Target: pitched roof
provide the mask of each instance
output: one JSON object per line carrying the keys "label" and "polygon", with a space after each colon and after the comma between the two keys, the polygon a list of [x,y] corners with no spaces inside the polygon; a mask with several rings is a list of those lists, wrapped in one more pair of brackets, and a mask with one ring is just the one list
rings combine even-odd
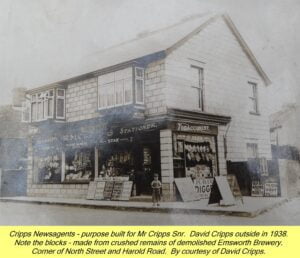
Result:
{"label": "pitched roof", "polygon": [[[215,20],[222,18],[224,20],[238,40],[242,48],[264,81],[266,85],[270,84],[270,80],[241,36],[237,29],[228,15],[224,14],[213,15],[209,13],[204,13],[206,14],[197,15],[190,17],[170,26],[151,32],[147,32],[140,34],[137,38],[109,48],[99,52],[95,52],[81,59],[80,64],[80,68],[84,67],[85,71],[73,71],[74,76],[70,79],[64,80],[56,83],[68,82],[70,80],[79,79],[84,76],[101,70],[106,68],[115,66],[157,53],[163,53],[167,55],[182,45],[193,36],[198,33]],[[83,74],[79,76],[75,75]]]}

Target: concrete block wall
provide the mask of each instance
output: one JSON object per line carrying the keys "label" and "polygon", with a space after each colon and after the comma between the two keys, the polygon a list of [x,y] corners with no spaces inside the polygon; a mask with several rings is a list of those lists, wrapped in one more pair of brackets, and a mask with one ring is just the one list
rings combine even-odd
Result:
{"label": "concrete block wall", "polygon": [[173,157],[172,136],[172,131],[168,129],[164,130],[160,130],[160,142],[161,164],[161,174],[162,188],[163,196],[164,200],[174,200],[175,196],[174,181]]}
{"label": "concrete block wall", "polygon": [[67,89],[66,96],[66,114],[67,122],[89,119],[99,116],[97,112],[97,77],[89,79],[83,80],[75,83],[69,84]]}
{"label": "concrete block wall", "polygon": [[[97,112],[97,77],[88,79],[73,83],[68,85],[66,95],[66,116],[68,122],[89,119],[99,116]],[[165,92],[166,88],[165,79],[165,75],[164,73],[165,69],[164,60],[159,60],[148,65],[145,70],[145,115],[154,115],[166,113],[166,96]]]}
{"label": "concrete block wall", "polygon": [[145,114],[150,116],[160,114],[166,113],[166,94],[165,71],[165,67],[164,60],[159,60],[148,65],[145,71]]}
{"label": "concrete block wall", "polygon": [[[177,108],[189,110],[200,110],[193,104],[193,99],[196,95],[191,86],[191,65],[204,68],[204,106],[205,112],[222,115],[231,116],[232,118],[227,138],[228,160],[237,161],[243,161],[247,160],[246,143],[257,143],[260,156],[271,158],[270,140],[268,119],[266,110],[268,99],[267,90],[260,76],[242,48],[238,41],[221,17],[205,28],[167,56],[165,64],[166,73],[167,95],[167,106]],[[258,98],[260,115],[253,115],[249,113],[250,109],[250,90],[249,81],[257,83],[258,87]],[[220,138],[217,144],[221,144]]]}

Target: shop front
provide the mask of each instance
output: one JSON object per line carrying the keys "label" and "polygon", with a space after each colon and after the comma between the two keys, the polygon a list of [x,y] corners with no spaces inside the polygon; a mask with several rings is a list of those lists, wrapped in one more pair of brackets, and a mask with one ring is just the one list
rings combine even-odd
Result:
{"label": "shop front", "polygon": [[42,127],[37,127],[37,131],[32,137],[32,173],[29,177],[29,195],[35,196],[39,195],[61,197],[77,197],[86,198],[90,182],[103,181],[132,181],[131,196],[138,196],[151,195],[152,191],[151,186],[154,174],[158,174],[162,184],[162,189],[165,200],[176,200],[177,191],[173,180],[177,178],[191,178],[195,188],[202,198],[208,198],[214,176],[220,175],[218,142],[219,136],[219,126],[228,123],[229,117],[220,121],[219,116],[212,121],[205,120],[198,116],[192,119],[173,115],[167,115],[162,117],[147,119],[139,119],[123,122],[108,122],[100,119],[62,124],[53,123]]}
{"label": "shop front", "polygon": [[154,173],[160,174],[160,151],[159,130],[162,125],[158,122],[149,122],[145,121],[142,123],[137,123],[129,125],[115,124],[109,125],[107,130],[106,135],[97,147],[98,151],[99,177],[105,178],[110,177],[128,177],[133,183],[132,195],[140,196],[141,195],[151,195],[151,181],[152,183]]}
{"label": "shop front", "polygon": [[[47,126],[47,129],[43,128],[38,128],[36,133],[32,138],[32,183],[28,186],[34,189],[41,188],[47,188],[51,193],[53,188],[59,188],[63,190],[74,189],[87,189],[90,182],[97,180],[109,181],[118,180],[132,181],[133,188],[131,192],[131,196],[151,195],[151,183],[154,173],[160,174],[160,148],[159,131],[162,125],[160,122],[135,121],[129,124],[105,123],[99,119],[89,123],[73,123],[62,125],[53,124]],[[62,195],[65,191],[61,191],[58,195]]]}
{"label": "shop front", "polygon": [[218,162],[217,140],[218,130],[217,126],[192,123],[182,122],[177,122],[173,131],[173,144],[174,178],[189,177],[191,178],[194,184],[196,191],[200,194],[202,198],[208,198],[213,180],[215,176],[219,175]]}

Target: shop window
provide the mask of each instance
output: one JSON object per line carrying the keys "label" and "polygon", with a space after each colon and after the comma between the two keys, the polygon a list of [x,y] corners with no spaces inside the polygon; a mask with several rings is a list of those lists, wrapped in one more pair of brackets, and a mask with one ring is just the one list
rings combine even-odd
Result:
{"label": "shop window", "polygon": [[255,143],[247,143],[247,158],[250,159],[257,159],[258,157],[258,145]]}
{"label": "shop window", "polygon": [[108,177],[125,176],[129,176],[131,171],[134,167],[134,160],[132,152],[128,151],[118,151],[112,153],[102,152],[99,151],[99,160],[98,164],[99,164],[100,177]]}
{"label": "shop window", "polygon": [[[200,178],[211,178],[217,175],[217,165],[216,148],[216,144],[215,137],[211,136],[207,136],[187,134],[174,134],[174,160],[176,160],[177,168],[178,172],[176,177],[188,176]],[[183,163],[180,165],[180,161]]]}
{"label": "shop window", "polygon": [[203,68],[194,66],[191,66],[191,74],[192,88],[194,89],[195,93],[193,94],[194,100],[193,106],[201,110],[202,111],[204,111],[204,72]]}
{"label": "shop window", "polygon": [[250,86],[249,99],[249,104],[250,114],[254,114],[258,115],[259,114],[258,105],[258,95],[257,84],[252,82],[248,82],[249,88]]}
{"label": "shop window", "polygon": [[[54,88],[49,90],[37,93],[31,95],[29,99],[22,103],[22,122],[34,122],[43,121],[49,119],[53,119],[55,111],[56,110],[56,119],[65,119],[65,89],[57,89],[55,94]],[[56,108],[54,104],[56,99]]]}
{"label": "shop window", "polygon": [[34,164],[35,176],[36,174],[38,179],[37,181],[41,183],[59,183],[61,182],[62,160],[61,153],[50,153],[42,156],[36,156],[34,159]]}
{"label": "shop window", "polygon": [[[101,75],[98,78],[98,110],[105,109],[120,106],[131,104],[133,103],[142,104],[144,103],[144,69],[135,67],[135,73],[134,78],[132,72],[133,67],[129,67],[118,71]],[[135,97],[134,99],[133,92],[135,92]]]}
{"label": "shop window", "polygon": [[79,150],[71,150],[66,152],[65,155],[65,161],[64,178],[64,182],[79,182],[90,181],[94,176],[94,151],[90,149],[83,149]]}
{"label": "shop window", "polygon": [[216,146],[216,136],[203,135],[189,134],[178,133],[173,135],[173,145],[174,155],[173,159],[174,171],[174,177],[177,178],[186,177],[190,177],[194,183],[195,189],[200,195],[203,198],[208,198],[213,181],[213,177],[218,175],[217,155]]}

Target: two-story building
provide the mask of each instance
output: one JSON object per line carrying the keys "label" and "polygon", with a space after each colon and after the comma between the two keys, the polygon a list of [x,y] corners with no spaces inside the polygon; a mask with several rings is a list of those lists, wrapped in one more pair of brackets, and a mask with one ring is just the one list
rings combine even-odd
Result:
{"label": "two-story building", "polygon": [[246,162],[248,158],[259,157],[271,158],[269,130],[266,108],[266,87],[271,83],[228,15],[209,16],[205,15],[189,19],[155,32],[145,33],[138,38],[94,55],[89,61],[90,71],[78,76],[27,91],[27,109],[23,116],[32,124],[29,148],[28,196],[71,197],[69,198],[86,197],[89,182],[100,176],[125,176],[135,171],[135,180],[136,194],[149,194],[153,173],[158,173],[162,182],[164,199],[175,199],[174,178],[192,176],[197,189],[206,184],[210,185],[214,176],[227,174],[227,162]]}

